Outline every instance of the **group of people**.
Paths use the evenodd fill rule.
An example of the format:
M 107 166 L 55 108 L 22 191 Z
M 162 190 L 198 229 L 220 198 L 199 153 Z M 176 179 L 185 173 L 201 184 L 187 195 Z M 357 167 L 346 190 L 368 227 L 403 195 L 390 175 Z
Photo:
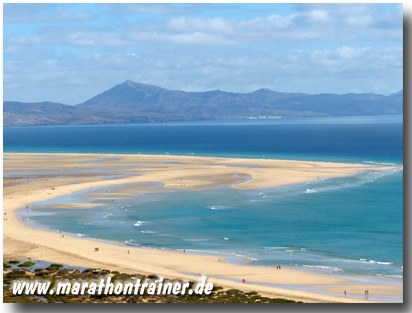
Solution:
M 370 291 L 366 290 L 364 291 L 365 299 L 366 300 L 368 300 L 369 292 Z M 346 289 L 344 292 L 345 299 L 347 295 Z

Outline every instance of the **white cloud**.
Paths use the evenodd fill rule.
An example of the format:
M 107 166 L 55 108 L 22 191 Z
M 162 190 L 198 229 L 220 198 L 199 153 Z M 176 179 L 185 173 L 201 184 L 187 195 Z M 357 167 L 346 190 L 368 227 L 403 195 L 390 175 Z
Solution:
M 133 6 L 101 5 L 107 11 L 104 15 L 84 14 L 80 6 L 75 12 L 71 7 L 50 5 L 6 7 L 5 16 L 9 22 L 5 23 L 4 50 L 4 92 L 8 99 L 18 99 L 21 88 L 30 96 L 45 100 L 74 103 L 81 102 L 101 91 L 127 79 L 163 86 L 167 88 L 196 91 L 219 89 L 229 91 L 246 92 L 261 88 L 268 88 L 281 91 L 299 91 L 311 93 L 326 92 L 342 93 L 360 90 L 390 93 L 402 87 L 402 9 L 383 10 L 380 5 L 298 5 L 292 13 L 282 15 L 278 12 L 240 17 L 220 15 L 218 8 L 213 16 L 204 16 L 194 13 L 202 11 L 202 6 L 177 6 L 159 5 L 154 7 L 147 4 Z M 33 22 L 29 31 L 13 27 L 18 24 L 18 18 Z M 55 99 L 48 99 L 47 95 L 35 91 L 44 87 L 54 90 Z M 59 17 L 63 20 L 77 22 L 64 24 L 57 21 L 49 24 L 34 24 L 43 20 L 53 21 Z M 121 10 L 127 10 L 127 18 L 118 18 Z M 188 10 L 189 14 L 183 14 L 178 10 Z M 21 17 L 17 15 L 21 7 Z M 112 18 L 110 12 L 117 18 Z
M 16 10 L 10 6 L 6 6 L 4 10 L 4 22 L 7 23 L 60 23 L 75 22 L 79 22 L 96 18 L 94 14 L 87 12 L 79 12 L 73 13 L 65 10 L 61 10 L 49 12 L 47 9 L 50 8 L 54 8 L 54 6 L 45 6 L 45 10 L 33 10 L 35 11 L 26 10 L 23 12 Z
M 76 55 L 66 54 L 58 57 L 52 54 L 43 56 L 39 55 L 32 55 L 30 60 L 32 66 L 26 67 L 28 60 L 11 61 L 5 64 L 5 73 L 19 73 L 5 76 L 6 88 L 12 90 L 20 81 L 31 88 L 41 88 L 45 86 L 57 89 L 64 85 L 66 91 L 61 91 L 64 98 L 64 92 L 71 92 L 73 100 L 72 104 L 84 101 L 89 97 L 127 79 L 162 86 L 166 88 L 191 91 L 213 90 L 218 89 L 237 92 L 247 92 L 262 88 L 267 88 L 280 91 L 295 91 L 313 93 L 330 92 L 343 93 L 356 91 L 360 85 L 381 93 L 389 93 L 401 88 L 393 87 L 400 82 L 402 75 L 402 49 L 396 47 L 380 48 L 359 48 L 343 46 L 339 48 L 309 51 L 276 51 L 271 53 L 257 52 L 247 55 L 240 51 L 233 50 L 225 52 L 217 51 L 205 51 L 200 48 L 195 52 L 175 49 L 158 51 L 152 49 L 142 50 L 138 53 L 120 54 L 101 54 L 97 53 Z M 397 77 L 391 84 L 387 84 L 388 77 Z M 373 85 L 382 86 L 380 90 L 371 89 Z M 64 102 L 61 98 L 54 101 Z M 75 90 L 83 90 L 75 94 Z
M 75 13 L 59 10 L 46 14 L 42 13 L 33 15 L 25 12 L 23 15 L 5 14 L 5 19 L 18 21 L 20 19 L 35 21 L 57 22 L 53 27 L 43 26 L 34 30 L 35 34 L 4 37 L 6 51 L 13 51 L 18 50 L 18 46 L 61 44 L 76 46 L 115 47 L 124 46 L 137 46 L 146 44 L 167 45 L 202 45 L 206 46 L 247 45 L 282 45 L 289 46 L 320 45 L 324 43 L 344 44 L 363 43 L 375 41 L 383 42 L 388 41 L 393 42 L 402 40 L 402 12 L 397 9 L 383 13 L 374 6 L 360 5 L 315 5 L 310 7 L 305 6 L 296 13 L 285 15 L 270 14 L 266 17 L 238 18 L 209 17 L 197 16 L 181 16 L 159 21 L 116 22 L 97 27 L 79 23 L 72 27 L 64 26 L 57 26 L 59 22 L 80 20 L 94 17 L 92 13 L 83 12 Z M 188 9 L 185 7 L 138 5 L 113 8 L 136 8 L 140 10 Z

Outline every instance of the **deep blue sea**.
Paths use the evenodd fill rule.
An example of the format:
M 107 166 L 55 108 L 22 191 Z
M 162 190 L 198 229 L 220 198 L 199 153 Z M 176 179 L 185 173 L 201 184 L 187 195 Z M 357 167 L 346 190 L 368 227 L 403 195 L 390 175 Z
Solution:
M 347 275 L 364 275 L 376 277 L 403 278 L 403 129 L 402 116 L 380 116 L 376 117 L 357 117 L 250 120 L 93 126 L 20 127 L 4 128 L 4 152 L 138 153 L 256 158 L 270 158 L 394 165 L 394 169 L 381 172 L 369 171 L 350 176 L 257 190 L 237 190 L 229 188 L 215 188 L 199 191 L 172 191 L 146 194 L 135 199 L 128 199 L 87 210 L 55 210 L 46 214 L 42 207 L 50 203 L 42 203 L 30 218 L 37 223 L 85 237 L 115 241 L 124 244 L 163 249 L 180 250 L 195 253 L 207 253 L 228 257 L 229 261 L 266 266 L 283 265 Z M 76 202 L 83 201 L 88 195 L 80 193 L 75 195 Z

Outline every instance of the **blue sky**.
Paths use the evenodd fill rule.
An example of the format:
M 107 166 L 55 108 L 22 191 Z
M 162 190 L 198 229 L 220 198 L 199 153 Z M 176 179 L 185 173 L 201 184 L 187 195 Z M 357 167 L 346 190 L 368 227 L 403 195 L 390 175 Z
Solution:
M 50 101 L 72 104 L 80 103 L 126 80 L 131 80 L 177 90 L 193 91 L 220 90 L 235 92 L 250 92 L 264 87 L 277 91 L 314 93 L 360 93 L 369 92 L 388 94 L 401 90 L 403 82 L 402 4 L 166 4 L 45 4 L 4 4 L 3 23 L 4 100 L 29 102 Z

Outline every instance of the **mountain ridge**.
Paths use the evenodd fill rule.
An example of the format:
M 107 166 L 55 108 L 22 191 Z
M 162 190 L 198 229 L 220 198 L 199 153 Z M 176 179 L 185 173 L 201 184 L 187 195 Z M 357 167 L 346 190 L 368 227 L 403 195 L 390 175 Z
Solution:
M 59 103 L 47 102 L 27 103 L 11 101 L 3 101 L 3 126 L 96 124 L 135 123 L 175 121 L 232 119 L 268 117 L 278 116 L 287 117 L 334 116 L 367 115 L 380 115 L 403 114 L 403 89 L 398 92 L 385 96 L 372 93 L 365 93 L 361 94 L 351 93 L 340 95 L 327 93 L 315 94 L 278 92 L 265 88 L 246 93 L 239 93 L 216 90 L 201 92 L 188 92 L 177 90 L 171 90 L 161 87 L 127 80 L 85 101 L 74 106 Z

